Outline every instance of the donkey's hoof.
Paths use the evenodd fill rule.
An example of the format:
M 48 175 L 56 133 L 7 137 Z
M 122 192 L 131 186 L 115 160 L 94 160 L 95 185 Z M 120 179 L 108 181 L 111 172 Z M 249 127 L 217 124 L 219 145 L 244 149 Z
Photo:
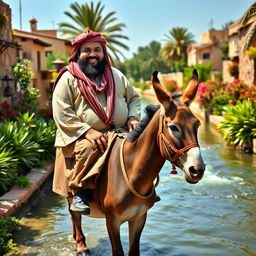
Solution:
M 78 251 L 77 256 L 90 256 L 91 255 L 89 251 L 90 250 L 84 250 L 79 252 Z

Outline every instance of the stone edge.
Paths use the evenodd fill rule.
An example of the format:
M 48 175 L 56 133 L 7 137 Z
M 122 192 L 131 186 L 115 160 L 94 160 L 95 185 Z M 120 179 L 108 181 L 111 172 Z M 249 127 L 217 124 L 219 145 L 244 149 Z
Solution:
M 35 168 L 31 170 L 31 171 L 27 176 L 30 182 L 31 182 L 31 186 L 27 188 L 22 188 L 15 186 L 8 192 L 4 194 L 4 195 L 0 197 L 0 218 L 4 218 L 13 215 L 18 208 L 27 202 L 32 195 L 37 191 L 44 182 L 51 174 L 53 171 L 54 167 L 53 163 L 49 163 L 51 164 L 48 164 L 46 169 Z

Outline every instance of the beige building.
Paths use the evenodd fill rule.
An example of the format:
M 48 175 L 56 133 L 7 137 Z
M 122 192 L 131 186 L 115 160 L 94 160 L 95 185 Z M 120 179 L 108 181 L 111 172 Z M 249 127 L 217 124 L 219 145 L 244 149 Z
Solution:
M 18 48 L 19 48 L 18 44 L 13 41 L 11 21 L 11 11 L 10 6 L 0 0 L 0 12 L 1 18 L 0 16 L 1 21 L 0 28 L 0 103 L 4 101 L 9 101 L 14 100 L 15 90 L 15 85 L 12 76 L 12 67 L 17 63 L 18 57 Z
M 202 33 L 201 38 L 201 42 L 199 43 L 195 43 L 191 44 L 188 48 L 188 66 L 191 66 L 197 64 L 201 64 L 212 63 L 212 71 L 222 71 L 222 60 L 224 56 L 224 55 L 221 49 L 221 45 L 224 41 L 228 40 L 228 30 L 214 30 L 212 29 Z
M 229 53 L 230 63 L 238 63 L 239 69 L 239 79 L 243 80 L 246 84 L 251 85 L 255 85 L 256 83 L 256 71 L 255 64 L 256 66 L 255 59 L 253 59 L 249 58 L 243 50 L 243 46 L 245 42 L 245 38 L 248 31 L 252 23 L 256 21 L 256 17 L 253 17 L 248 23 L 246 26 L 242 27 L 240 25 L 240 19 L 229 26 Z M 223 71 L 223 73 L 224 77 L 229 75 L 229 73 L 226 67 Z
M 51 72 L 46 71 L 46 61 L 45 61 L 47 54 L 55 52 L 68 55 L 69 56 L 72 49 L 70 40 L 61 39 L 57 37 L 57 30 L 37 30 L 37 22 L 35 18 L 32 18 L 30 21 L 31 32 L 17 30 L 15 28 L 13 32 L 14 36 L 14 41 L 20 45 L 19 52 L 19 59 L 30 59 L 30 66 L 35 74 L 33 81 L 32 86 L 39 89 L 40 92 L 39 107 L 43 108 L 50 98 L 51 90 L 50 84 L 51 82 Z

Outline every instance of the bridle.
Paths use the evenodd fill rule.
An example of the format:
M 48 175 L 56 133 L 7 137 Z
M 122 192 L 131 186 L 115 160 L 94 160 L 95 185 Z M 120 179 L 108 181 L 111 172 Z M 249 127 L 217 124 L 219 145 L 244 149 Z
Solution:
M 172 138 L 168 139 L 167 138 L 163 132 L 163 130 L 164 124 L 163 126 L 164 119 L 164 115 L 161 111 L 160 113 L 159 122 L 159 128 L 157 138 L 157 143 L 160 150 L 162 156 L 166 159 L 170 161 L 172 165 L 172 169 L 171 173 L 174 174 L 176 174 L 176 166 L 175 166 L 177 161 L 185 152 L 194 147 L 199 147 L 199 144 L 197 143 L 193 143 L 189 144 L 184 147 L 180 149 L 177 149 L 171 139 Z M 176 153 L 175 154 L 172 158 L 171 153 L 172 152 Z
M 179 158 L 182 155 L 188 150 L 191 148 L 195 147 L 199 147 L 198 143 L 192 143 L 180 149 L 177 149 L 173 143 L 171 139 L 167 139 L 163 132 L 163 128 L 164 114 L 160 112 L 159 123 L 159 128 L 157 138 L 157 143 L 159 147 L 161 154 L 164 158 L 168 160 L 172 163 L 172 167 L 173 169 L 171 173 L 176 171 L 176 167 L 175 166 L 176 162 Z M 135 196 L 141 199 L 148 199 L 152 197 L 155 193 L 155 189 L 159 183 L 159 174 L 157 177 L 156 183 L 152 185 L 152 187 L 151 192 L 147 195 L 143 195 L 136 191 L 132 185 L 127 174 L 126 169 L 124 163 L 123 149 L 126 138 L 124 138 L 120 146 L 120 163 L 122 172 L 126 185 Z M 171 151 L 175 153 L 174 157 L 171 157 L 171 155 L 170 151 Z

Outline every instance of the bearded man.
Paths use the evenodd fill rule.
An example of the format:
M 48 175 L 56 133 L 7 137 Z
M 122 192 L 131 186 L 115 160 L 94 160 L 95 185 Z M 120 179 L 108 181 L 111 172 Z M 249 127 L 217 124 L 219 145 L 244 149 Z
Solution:
M 80 34 L 72 42 L 73 49 L 69 61 L 69 65 L 63 68 L 60 72 L 55 82 L 52 102 L 53 110 L 53 115 L 57 128 L 55 144 L 56 150 L 56 155 L 53 185 L 53 191 L 65 197 L 73 197 L 73 201 L 70 210 L 84 214 L 89 214 L 90 210 L 88 202 L 88 189 L 96 189 L 96 183 L 105 158 L 112 142 L 113 129 L 126 127 L 130 131 L 134 129 L 139 122 L 140 114 L 140 99 L 136 92 L 127 79 L 118 69 L 111 67 L 106 47 L 106 40 L 99 33 L 89 30 L 88 32 Z

